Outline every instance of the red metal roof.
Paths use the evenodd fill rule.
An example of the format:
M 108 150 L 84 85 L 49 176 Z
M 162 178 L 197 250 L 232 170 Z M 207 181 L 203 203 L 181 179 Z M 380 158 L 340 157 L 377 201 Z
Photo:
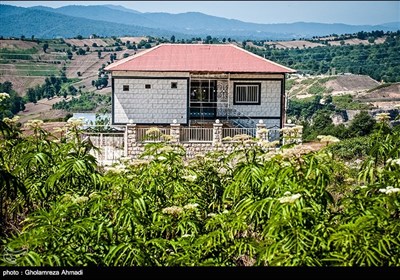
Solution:
M 160 45 L 108 65 L 104 70 L 115 71 L 166 71 L 189 72 L 247 72 L 270 73 L 292 73 L 296 71 L 256 55 L 232 44 L 160 44 Z

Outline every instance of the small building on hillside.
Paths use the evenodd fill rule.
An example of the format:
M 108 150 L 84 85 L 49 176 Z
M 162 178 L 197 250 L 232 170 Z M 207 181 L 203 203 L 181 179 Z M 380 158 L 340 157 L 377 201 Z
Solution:
M 152 48 L 108 65 L 105 69 L 111 73 L 112 81 L 112 123 L 117 125 L 131 123 L 147 125 L 163 125 L 175 122 L 185 125 L 190 125 L 196 122 L 214 121 L 218 119 L 223 122 L 242 127 L 255 127 L 255 123 L 262 119 L 268 128 L 282 128 L 285 121 L 285 84 L 286 74 L 296 71 L 283 66 L 254 54 L 232 44 L 161 44 Z

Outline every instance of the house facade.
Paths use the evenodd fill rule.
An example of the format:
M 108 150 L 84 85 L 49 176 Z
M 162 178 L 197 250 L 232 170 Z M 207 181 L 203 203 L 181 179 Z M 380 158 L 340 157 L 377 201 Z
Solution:
M 149 125 L 163 125 L 175 122 L 184 125 L 192 125 L 193 123 L 219 120 L 240 127 L 255 127 L 255 123 L 262 119 L 268 128 L 282 128 L 285 121 L 285 84 L 286 74 L 296 71 L 265 59 L 232 44 L 211 45 L 201 44 L 161 44 L 152 48 L 109 65 L 104 69 L 111 73 L 112 83 L 112 123 L 118 125 L 130 123 Z

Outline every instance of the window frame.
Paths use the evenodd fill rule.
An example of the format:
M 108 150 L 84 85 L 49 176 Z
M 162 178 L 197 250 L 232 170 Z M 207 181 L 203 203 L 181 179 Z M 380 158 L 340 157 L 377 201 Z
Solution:
M 171 89 L 177 89 L 178 87 L 178 82 L 171 82 Z
M 234 105 L 260 105 L 261 103 L 261 84 L 260 82 L 256 83 L 252 82 L 242 82 L 238 83 L 234 83 L 233 102 Z M 242 101 L 237 101 L 237 92 L 238 86 L 257 86 L 258 90 L 257 95 L 257 100 L 256 102 Z
M 129 85 L 123 85 L 122 90 L 122 91 L 127 92 L 125 91 L 129 91 Z
M 145 84 L 145 89 L 151 89 L 151 84 Z

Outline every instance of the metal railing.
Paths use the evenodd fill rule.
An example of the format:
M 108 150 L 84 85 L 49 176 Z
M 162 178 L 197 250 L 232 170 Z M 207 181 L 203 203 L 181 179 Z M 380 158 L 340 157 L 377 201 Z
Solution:
M 88 139 L 99 150 L 91 150 L 90 152 L 97 160 L 100 164 L 104 165 L 108 165 L 117 162 L 122 157 L 126 156 L 125 137 L 125 131 L 109 132 L 87 132 L 83 130 L 81 134 L 82 139 Z
M 208 128 L 182 127 L 180 131 L 180 141 L 183 142 L 212 142 L 213 140 L 213 128 Z
M 281 137 L 281 129 L 279 128 L 269 128 L 268 131 L 268 141 L 271 142 L 275 141 L 279 141 Z
M 149 127 L 145 128 L 136 128 L 136 137 L 138 142 L 160 142 L 164 140 L 162 136 L 165 135 L 170 135 L 170 128 L 165 128 L 157 127 L 159 128 L 152 127 Z
M 256 128 L 222 128 L 222 138 L 228 137 L 232 137 L 232 139 L 235 135 L 246 134 L 252 136 L 250 137 L 255 137 L 256 135 Z
M 248 116 L 242 112 L 241 112 L 235 108 L 226 108 L 222 109 L 227 111 L 226 112 L 227 120 L 232 124 L 237 127 L 244 128 L 255 127 L 257 123 L 256 121 Z M 246 125 L 243 124 L 245 123 Z

